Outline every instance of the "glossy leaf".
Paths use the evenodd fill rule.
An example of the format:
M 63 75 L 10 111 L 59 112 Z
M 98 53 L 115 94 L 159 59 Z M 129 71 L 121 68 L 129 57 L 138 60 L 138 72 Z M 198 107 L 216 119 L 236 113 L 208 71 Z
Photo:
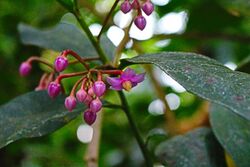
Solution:
M 75 18 L 72 14 L 66 14 L 58 25 L 49 29 L 45 30 L 40 30 L 24 24 L 19 24 L 18 28 L 20 35 L 22 43 L 29 45 L 32 45 L 61 52 L 66 49 L 70 49 L 76 52 L 84 57 L 98 56 L 98 55 L 93 46 L 82 30 L 77 26 L 77 22 Z M 111 58 L 113 57 L 114 53 L 114 46 L 109 39 L 105 35 L 101 39 L 101 44 L 104 49 L 106 54 Z
M 240 117 L 234 113 L 223 107 L 219 105 L 212 105 L 211 111 L 210 114 L 210 120 L 212 127 L 214 133 L 217 138 L 226 151 L 230 154 L 234 161 L 237 167 L 249 167 L 250 163 L 250 158 L 249 160 L 250 154 L 250 122 Z
M 160 68 L 169 75 L 190 92 L 191 92 L 203 98 L 211 101 L 218 104 L 225 106 L 250 121 L 250 75 L 244 73 L 233 71 L 214 60 L 204 56 L 197 54 L 193 53 L 177 52 L 163 52 L 158 54 L 147 54 L 132 58 L 133 59 L 124 59 L 122 62 L 122 66 L 134 64 L 154 64 Z
M 225 167 L 224 153 L 222 149 L 217 141 L 213 135 L 210 129 L 206 128 L 201 128 L 192 131 L 184 135 L 177 136 L 162 143 L 157 147 L 155 152 L 156 156 L 160 161 L 164 165 L 172 167 Z
M 41 91 L 37 92 L 31 92 L 18 97 L 12 100 L 6 104 L 0 107 L 0 148 L 5 146 L 19 139 L 24 138 L 37 137 L 45 135 L 54 131 L 60 128 L 78 116 L 84 110 L 84 106 L 81 106 L 72 112 L 67 111 L 64 106 L 64 97 L 60 96 L 53 100 L 48 96 L 46 91 Z

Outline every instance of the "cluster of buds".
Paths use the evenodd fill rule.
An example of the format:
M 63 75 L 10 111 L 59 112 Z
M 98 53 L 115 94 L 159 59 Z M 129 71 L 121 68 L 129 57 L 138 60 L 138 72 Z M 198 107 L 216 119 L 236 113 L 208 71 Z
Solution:
M 144 13 L 149 16 L 150 15 L 151 15 L 154 10 L 154 6 L 151 2 L 150 0 L 145 0 L 147 1 L 142 4 L 138 1 L 140 0 L 134 0 L 130 2 L 130 0 L 124 0 L 124 2 L 122 3 L 120 8 L 122 12 L 126 14 L 127 13 L 131 11 L 133 9 L 137 10 L 137 15 L 134 20 L 135 25 L 141 30 L 143 30 L 144 29 L 146 25 L 146 21 L 145 17 L 142 16 L 142 9 Z
M 144 80 L 145 75 L 144 73 L 136 74 L 134 70 L 128 68 L 124 71 L 116 69 L 102 69 L 99 67 L 90 69 L 87 63 L 88 61 L 99 60 L 98 58 L 82 58 L 76 53 L 71 50 L 65 50 L 58 56 L 53 64 L 51 64 L 45 60 L 39 57 L 31 57 L 26 61 L 22 63 L 19 69 L 20 76 L 26 76 L 31 72 L 32 67 L 31 63 L 35 60 L 47 65 L 52 68 L 52 72 L 50 74 L 46 73 L 42 76 L 39 84 L 36 90 L 47 90 L 49 96 L 53 99 L 57 97 L 64 90 L 61 83 L 62 79 L 79 76 L 80 78 L 74 85 L 69 96 L 65 100 L 64 104 L 66 109 L 72 112 L 76 107 L 78 103 L 84 103 L 87 107 L 83 114 L 83 118 L 87 124 L 91 125 L 95 122 L 98 112 L 102 109 L 103 105 L 101 99 L 102 96 L 104 96 L 107 87 L 106 84 L 108 84 L 111 89 L 119 91 L 123 89 L 127 91 L 131 90 L 136 85 Z M 69 62 L 67 56 L 69 55 L 73 56 L 79 63 L 83 64 L 86 70 L 81 72 L 67 73 L 61 73 L 71 64 L 76 63 Z M 118 77 L 110 77 L 110 75 L 116 76 Z

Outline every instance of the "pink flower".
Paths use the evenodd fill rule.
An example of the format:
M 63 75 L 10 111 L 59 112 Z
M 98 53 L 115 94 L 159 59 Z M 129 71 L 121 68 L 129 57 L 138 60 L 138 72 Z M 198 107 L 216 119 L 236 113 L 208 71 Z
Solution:
M 111 85 L 111 89 L 118 90 L 126 89 L 124 90 L 129 91 L 132 87 L 136 86 L 136 85 L 144 80 L 145 74 L 145 73 L 138 74 L 137 75 L 133 69 L 128 68 L 119 76 L 121 77 L 107 77 L 107 82 Z
M 102 103 L 99 98 L 95 98 L 97 99 L 92 100 L 90 104 L 90 110 L 94 112 L 96 112 L 100 111 L 102 107 Z
M 96 96 L 99 97 L 103 96 L 106 90 L 106 86 L 104 82 L 102 81 L 96 81 L 93 86 L 93 90 Z
M 131 12 L 132 6 L 128 0 L 126 0 L 121 4 L 121 8 L 120 8 L 123 13 L 125 14 L 129 12 L 130 10 Z
M 68 61 L 66 57 L 60 56 L 58 56 L 55 61 L 54 64 L 55 68 L 57 72 L 61 72 L 66 69 L 68 65 Z
M 142 9 L 145 13 L 145 14 L 149 16 L 154 10 L 154 5 L 149 1 L 148 1 L 144 3 L 142 7 Z
M 19 71 L 20 75 L 24 77 L 25 76 L 29 75 L 30 72 L 32 68 L 33 67 L 29 64 L 31 63 L 25 62 L 23 62 L 20 66 Z
M 51 98 L 54 98 L 60 94 L 61 88 L 60 84 L 55 82 L 51 82 L 48 87 L 48 93 Z
M 78 101 L 84 103 L 86 98 L 87 98 L 88 94 L 87 93 L 84 89 L 81 89 L 77 91 L 76 96 Z
M 68 96 L 65 100 L 65 107 L 70 111 L 71 111 L 76 107 L 77 103 L 77 101 L 75 97 L 73 96 Z
M 97 116 L 96 113 L 97 112 L 94 112 L 89 109 L 88 109 L 84 112 L 83 117 L 85 121 L 88 125 L 92 125 L 95 121 Z
M 137 27 L 138 28 L 142 31 L 146 26 L 146 21 L 145 17 L 144 17 L 141 15 L 140 15 L 136 17 L 134 21 L 134 22 Z

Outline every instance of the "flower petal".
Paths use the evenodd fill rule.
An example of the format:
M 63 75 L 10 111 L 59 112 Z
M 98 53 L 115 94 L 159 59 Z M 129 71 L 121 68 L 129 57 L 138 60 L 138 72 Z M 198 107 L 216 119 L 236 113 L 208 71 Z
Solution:
M 110 89 L 114 90 L 118 90 L 118 91 L 123 89 L 122 85 L 118 85 L 114 86 L 111 86 Z
M 113 87 L 120 86 L 122 87 L 122 80 L 119 78 L 111 77 L 107 77 L 106 79 L 109 84 Z
M 145 73 L 140 73 L 142 74 L 138 74 L 136 75 L 130 79 L 131 81 L 131 82 L 135 83 L 139 83 L 143 81 L 145 77 Z
M 129 68 L 127 68 L 121 75 L 121 79 L 125 80 L 129 80 L 136 75 L 135 71 L 133 69 Z

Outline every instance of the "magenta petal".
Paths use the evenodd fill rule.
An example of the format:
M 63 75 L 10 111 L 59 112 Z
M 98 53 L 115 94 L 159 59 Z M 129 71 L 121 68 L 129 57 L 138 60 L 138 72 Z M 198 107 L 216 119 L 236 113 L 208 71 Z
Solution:
M 138 74 L 130 79 L 133 83 L 139 83 L 143 81 L 145 77 L 145 73 L 141 73 L 143 74 Z
M 122 84 L 122 80 L 119 78 L 111 77 L 107 77 L 107 82 L 112 86 L 118 86 Z
M 119 85 L 115 86 L 111 86 L 110 89 L 117 90 L 118 90 L 118 91 L 123 89 L 122 85 Z
M 127 68 L 121 75 L 121 79 L 125 80 L 129 80 L 136 75 L 135 71 L 133 69 L 129 68 Z

